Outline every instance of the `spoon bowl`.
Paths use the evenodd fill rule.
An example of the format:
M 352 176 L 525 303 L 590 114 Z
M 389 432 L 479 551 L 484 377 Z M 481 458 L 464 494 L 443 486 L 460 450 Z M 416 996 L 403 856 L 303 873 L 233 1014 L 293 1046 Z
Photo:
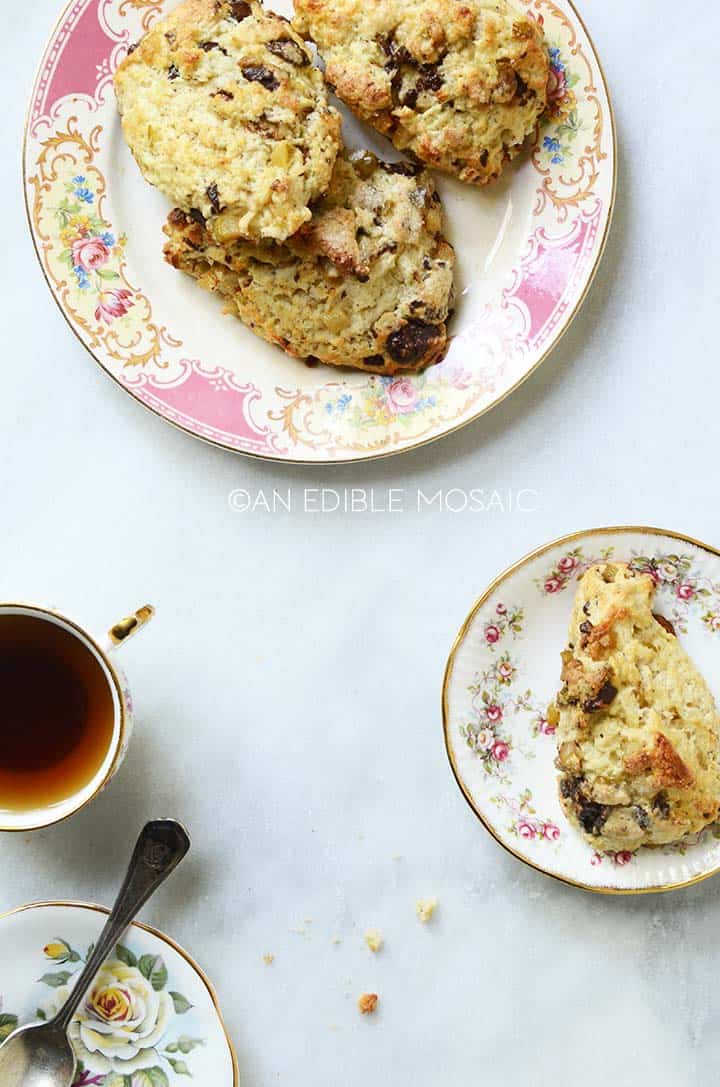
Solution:
M 55 1087 L 59 1084 L 68 1085 L 73 1082 L 76 1070 L 76 1058 L 64 1028 L 53 1023 L 24 1026 L 15 1031 L 0 1048 L 0 1084 L 4 1087 Z

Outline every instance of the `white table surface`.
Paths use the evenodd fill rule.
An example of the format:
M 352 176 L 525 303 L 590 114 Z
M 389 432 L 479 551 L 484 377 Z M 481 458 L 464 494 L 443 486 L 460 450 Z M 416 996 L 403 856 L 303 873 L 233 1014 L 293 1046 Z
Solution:
M 18 150 L 27 95 L 44 42 L 59 13 L 60 0 L 4 5 L 4 49 L 0 73 L 5 272 L 1 306 L 5 380 L 2 395 L 0 597 L 49 601 L 100 629 L 147 600 L 158 607 L 153 625 L 122 651 L 141 718 L 127 762 L 111 789 L 78 817 L 48 832 L 0 839 L 0 910 L 38 899 L 111 900 L 132 838 L 145 818 L 171 812 L 189 823 L 194 854 L 142 915 L 184 943 L 216 981 L 247 1087 L 283 1083 L 296 1087 L 463 1087 L 470 1084 L 688 1085 L 709 1081 L 720 1060 L 718 973 L 719 883 L 714 880 L 669 896 L 605 900 L 554 883 L 503 854 L 468 810 L 450 774 L 440 733 L 439 692 L 447 651 L 473 599 L 508 562 L 558 534 L 605 523 L 657 524 L 720 544 L 715 449 L 720 382 L 716 343 L 719 154 L 711 124 L 717 79 L 711 44 L 720 32 L 720 10 L 708 3 L 681 21 L 669 0 L 582 0 L 581 9 L 603 59 L 617 109 L 621 159 L 618 203 L 609 248 L 588 302 L 560 346 L 534 377 L 489 416 L 447 440 L 388 461 L 330 470 L 266 464 L 217 451 L 174 431 L 113 386 L 70 334 L 43 282 L 23 219 Z M 292 489 L 296 503 L 313 486 L 404 488 L 406 512 L 374 515 L 238 514 L 227 506 L 231 489 Z M 453 514 L 414 511 L 417 487 L 541 492 L 536 513 Z M 437 921 L 424 928 L 413 917 L 417 895 L 439 896 Z M 381 994 L 381 1013 L 361 1020 L 354 1001 L 366 989 Z M 386 950 L 374 957 L 362 944 L 369 925 L 385 933 Z

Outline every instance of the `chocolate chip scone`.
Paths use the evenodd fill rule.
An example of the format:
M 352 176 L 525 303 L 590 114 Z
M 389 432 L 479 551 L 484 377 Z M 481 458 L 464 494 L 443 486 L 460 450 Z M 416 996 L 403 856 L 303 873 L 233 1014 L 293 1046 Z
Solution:
M 324 60 L 326 80 L 353 112 L 390 138 L 397 148 L 409 152 L 426 164 L 458 176 L 461 180 L 482 185 L 498 177 L 506 163 L 521 150 L 547 105 L 549 59 L 538 24 L 502 0 L 385 0 L 381 3 L 364 0 L 295 0 L 295 28 L 315 43 Z
M 453 293 L 454 251 L 444 237 L 441 205 L 431 177 L 418 167 L 405 163 L 385 164 L 366 151 L 338 157 L 328 193 L 317 205 L 311 221 L 284 243 L 216 245 L 201 221 L 180 211 L 171 212 L 165 231 L 169 238 L 164 252 L 169 263 L 193 276 L 202 286 L 225 297 L 229 309 L 258 334 L 296 357 L 385 374 L 418 370 L 441 359 L 448 345 L 447 321 Z
M 711 690 L 674 635 L 671 623 L 652 612 L 655 584 L 651 576 L 637 572 L 627 565 L 610 563 L 593 567 L 581 578 L 571 620 L 568 649 L 563 653 L 562 687 L 549 715 L 557 727 L 560 800 L 567 816 L 598 851 L 634 850 L 643 845 L 655 846 L 674 842 L 716 821 L 720 808 L 720 720 Z
M 310 218 L 309 204 L 327 189 L 340 143 L 340 117 L 329 105 L 321 73 L 313 66 L 305 44 L 283 17 L 265 11 L 255 0 L 185 0 L 168 17 L 156 24 L 120 65 L 114 79 L 124 134 L 144 177 L 186 212 L 196 209 L 208 222 L 217 241 L 267 237 L 283 240 Z

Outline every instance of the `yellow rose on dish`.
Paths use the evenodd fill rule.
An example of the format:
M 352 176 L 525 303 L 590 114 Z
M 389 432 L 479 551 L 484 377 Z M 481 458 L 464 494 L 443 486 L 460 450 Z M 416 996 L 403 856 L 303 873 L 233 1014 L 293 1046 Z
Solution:
M 96 1072 L 128 1075 L 157 1065 L 159 1060 L 157 1047 L 167 1032 L 176 1014 L 172 998 L 168 992 L 156 990 L 139 969 L 113 959 L 104 965 L 85 1001 L 71 1024 L 69 1034 L 79 1060 Z M 74 977 L 68 984 L 57 989 L 51 1006 L 46 1009 L 49 1018 L 65 1003 L 74 982 Z

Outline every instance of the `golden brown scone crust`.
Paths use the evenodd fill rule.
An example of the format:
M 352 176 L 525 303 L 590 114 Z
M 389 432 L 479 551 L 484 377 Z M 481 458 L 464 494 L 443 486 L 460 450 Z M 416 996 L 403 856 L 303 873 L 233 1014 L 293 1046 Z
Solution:
M 326 64 L 326 81 L 353 112 L 390 138 L 398 149 L 411 153 L 424 163 L 458 176 L 461 180 L 482 185 L 498 177 L 504 167 L 522 148 L 546 107 L 550 61 L 537 23 L 501 0 L 295 0 L 297 31 L 315 43 Z
M 165 248 L 166 260 L 227 300 L 229 312 L 235 313 L 256 333 L 296 357 L 383 374 L 416 371 L 442 358 L 448 344 L 447 322 L 453 294 L 454 251 L 444 238 L 441 204 L 429 174 L 407 163 L 384 164 L 365 151 L 338 158 L 328 194 L 318 203 L 312 220 L 284 244 L 239 242 L 227 247 L 217 246 L 201 222 L 178 211 L 172 213 L 164 230 L 170 239 Z
M 564 812 L 595 848 L 601 851 L 634 850 L 640 846 L 672 843 L 715 822 L 720 810 L 720 720 L 711 691 L 673 633 L 670 623 L 653 615 L 654 581 L 623 564 L 608 563 L 590 568 L 580 582 L 571 620 L 568 649 L 563 653 L 562 688 L 549 715 L 557 723 L 559 787 Z
M 283 240 L 310 218 L 309 204 L 327 189 L 340 143 L 340 116 L 329 106 L 321 74 L 313 65 L 305 44 L 283 17 L 264 11 L 256 0 L 184 0 L 168 17 L 155 25 L 117 69 L 115 87 L 125 137 L 146 179 L 186 212 L 196 208 L 208 221 L 217 240 L 267 237 Z

